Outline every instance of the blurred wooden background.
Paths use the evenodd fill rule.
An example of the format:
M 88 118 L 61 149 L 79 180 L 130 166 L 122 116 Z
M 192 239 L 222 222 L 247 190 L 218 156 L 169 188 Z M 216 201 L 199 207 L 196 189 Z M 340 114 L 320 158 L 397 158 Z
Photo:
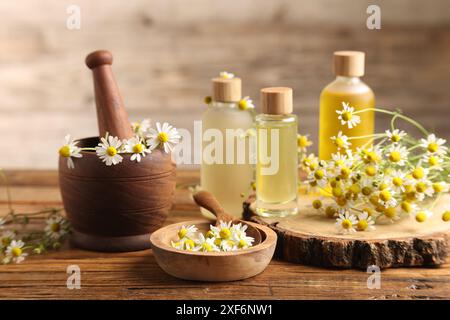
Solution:
M 84 64 L 84 56 L 92 50 L 103 48 L 111 50 L 115 57 L 113 68 L 132 120 L 149 117 L 156 121 L 167 120 L 179 127 L 191 129 L 194 120 L 199 120 L 204 108 L 202 98 L 210 93 L 209 79 L 224 69 L 243 77 L 245 93 L 259 100 L 258 91 L 261 87 L 277 85 L 292 86 L 295 91 L 295 111 L 300 117 L 300 132 L 309 133 L 317 141 L 318 99 L 321 88 L 332 80 L 331 65 L 332 51 L 345 49 L 367 51 L 366 82 L 374 89 L 379 107 L 402 108 L 405 113 L 414 116 L 445 138 L 450 139 L 450 2 L 446 0 L 398 0 L 394 1 L 312 0 L 108 0 L 94 1 L 84 0 L 62 1 L 42 0 L 0 1 L 1 28 L 0 34 L 0 168 L 56 168 L 58 148 L 64 135 L 68 132 L 77 137 L 97 135 L 91 74 Z M 382 30 L 366 29 L 367 6 L 373 3 L 381 6 Z M 72 4 L 79 5 L 81 12 L 81 30 L 66 29 L 67 7 Z M 378 129 L 386 128 L 386 119 L 380 118 Z

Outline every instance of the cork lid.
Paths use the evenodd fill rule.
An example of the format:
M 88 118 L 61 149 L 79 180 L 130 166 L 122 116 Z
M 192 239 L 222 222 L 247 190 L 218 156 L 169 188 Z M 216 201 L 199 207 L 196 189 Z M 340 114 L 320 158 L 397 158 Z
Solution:
M 218 77 L 212 79 L 213 87 L 213 100 L 220 102 L 238 102 L 242 97 L 241 89 L 242 87 L 242 83 L 240 78 L 236 77 L 230 78 L 226 78 Z
M 359 77 L 364 75 L 365 53 L 358 51 L 335 51 L 334 54 L 334 72 L 336 76 L 343 76 L 352 77 L 354 76 Z
M 261 107 L 262 113 L 267 114 L 279 115 L 288 114 L 292 113 L 293 109 L 293 89 L 286 87 L 271 87 L 267 88 L 261 89 Z

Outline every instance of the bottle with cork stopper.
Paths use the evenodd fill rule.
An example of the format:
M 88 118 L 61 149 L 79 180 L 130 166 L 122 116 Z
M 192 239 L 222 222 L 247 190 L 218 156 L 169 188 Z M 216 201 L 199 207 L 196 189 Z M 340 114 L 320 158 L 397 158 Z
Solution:
M 333 63 L 336 79 L 325 87 L 321 92 L 320 101 L 319 144 L 319 158 L 322 160 L 327 160 L 331 158 L 333 154 L 339 152 L 343 154 L 348 147 L 355 151 L 358 147 L 370 147 L 371 141 L 367 136 L 374 133 L 375 119 L 374 111 L 369 110 L 359 113 L 362 109 L 374 108 L 375 104 L 375 99 L 373 91 L 359 78 L 364 75 L 365 61 L 365 53 L 358 51 L 338 51 L 334 53 Z M 347 142 L 342 136 L 346 136 L 350 138 Z M 335 137 L 332 141 L 331 137 Z
M 256 117 L 257 143 L 256 188 L 256 211 L 260 216 L 273 217 L 285 216 L 297 213 L 298 167 L 297 142 L 297 116 L 293 113 L 293 93 L 292 88 L 280 87 L 261 89 L 261 105 L 262 113 Z
M 202 116 L 202 153 L 201 176 L 201 189 L 212 193 L 227 212 L 241 218 L 242 212 L 243 195 L 249 193 L 254 176 L 253 166 L 251 162 L 251 150 L 249 138 L 247 134 L 249 130 L 254 127 L 254 116 L 251 108 L 247 108 L 247 103 L 252 101 L 242 99 L 242 83 L 241 79 L 228 73 L 212 79 L 212 96 L 208 108 Z M 211 213 L 202 208 L 202 213 L 208 217 L 213 217 Z

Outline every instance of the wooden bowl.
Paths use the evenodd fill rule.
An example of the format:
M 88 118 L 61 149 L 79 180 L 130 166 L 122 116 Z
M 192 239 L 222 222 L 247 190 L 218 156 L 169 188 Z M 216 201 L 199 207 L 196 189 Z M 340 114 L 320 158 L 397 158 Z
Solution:
M 151 235 L 150 240 L 155 258 L 159 266 L 167 273 L 175 277 L 187 280 L 204 281 L 231 281 L 240 280 L 255 276 L 263 271 L 269 264 L 273 256 L 276 245 L 277 237 L 274 231 L 266 227 L 250 222 L 245 223 L 256 228 L 260 233 L 262 239 L 261 243 L 247 249 L 240 250 L 229 252 L 199 252 L 185 251 L 176 249 L 171 246 L 171 240 L 176 240 L 177 232 L 182 225 L 196 225 L 200 232 L 206 232 L 209 228 L 210 223 L 202 221 L 192 221 L 174 224 L 165 227 L 155 232 Z M 248 235 L 253 236 L 250 232 Z
M 124 153 L 122 162 L 114 166 L 106 166 L 97 156 L 94 152 L 82 151 L 82 159 L 74 159 L 75 168 L 70 170 L 67 166 L 67 159 L 59 157 L 59 181 L 64 206 L 73 231 L 71 239 L 73 244 L 82 248 L 99 251 L 132 251 L 150 248 L 148 239 L 151 233 L 160 228 L 165 221 L 172 203 L 175 188 L 176 168 L 169 155 L 158 149 L 144 157 L 139 163 L 130 161 L 130 155 Z M 95 147 L 99 141 L 98 137 L 79 140 L 78 147 Z

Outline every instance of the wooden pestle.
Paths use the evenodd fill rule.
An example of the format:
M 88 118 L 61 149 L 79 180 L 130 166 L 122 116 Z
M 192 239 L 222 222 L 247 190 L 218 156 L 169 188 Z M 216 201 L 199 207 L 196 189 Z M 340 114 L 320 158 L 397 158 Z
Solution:
M 109 51 L 103 50 L 99 50 L 91 53 L 87 56 L 85 62 L 88 67 L 92 70 L 93 74 L 96 106 L 99 131 L 100 136 L 103 137 L 108 133 L 113 136 L 116 136 L 120 139 L 128 139 L 134 136 L 132 128 L 129 122 L 127 113 L 124 107 L 122 98 L 112 72 L 111 66 L 113 59 L 112 55 Z

